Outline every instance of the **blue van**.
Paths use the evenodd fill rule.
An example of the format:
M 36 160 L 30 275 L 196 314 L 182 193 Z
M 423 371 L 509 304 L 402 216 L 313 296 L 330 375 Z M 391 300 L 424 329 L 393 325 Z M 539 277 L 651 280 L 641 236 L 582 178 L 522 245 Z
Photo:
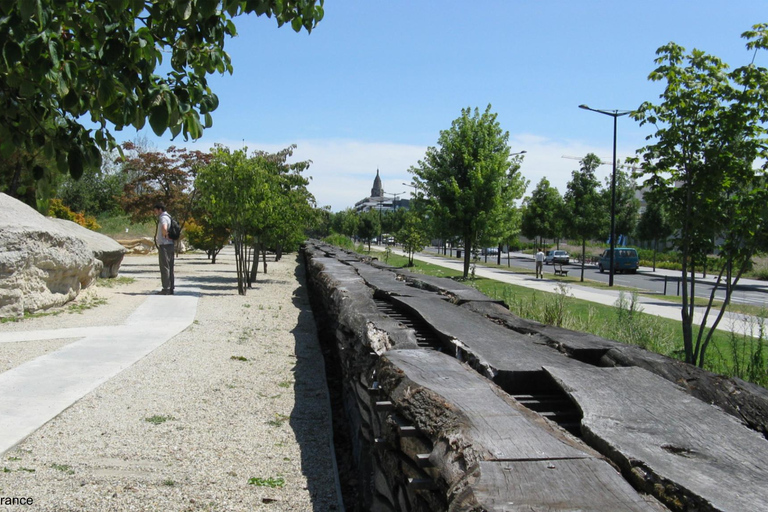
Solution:
M 632 248 L 615 248 L 614 265 L 614 272 L 627 272 L 636 273 L 639 266 L 639 258 L 636 249 Z M 598 267 L 601 273 L 610 268 L 610 249 L 606 249 L 600 256 L 598 262 Z

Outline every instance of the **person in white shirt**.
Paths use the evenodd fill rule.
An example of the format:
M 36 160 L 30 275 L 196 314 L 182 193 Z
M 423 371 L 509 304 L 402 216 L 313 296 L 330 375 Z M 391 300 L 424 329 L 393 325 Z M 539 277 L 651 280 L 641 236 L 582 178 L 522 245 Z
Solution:
M 161 276 L 162 290 L 157 294 L 164 295 L 174 295 L 174 241 L 168 237 L 168 233 L 171 223 L 171 217 L 165 210 L 165 206 L 159 203 L 154 206 L 154 212 L 158 219 L 157 229 L 155 239 L 155 243 L 158 249 L 160 272 Z
M 545 254 L 540 248 L 535 255 L 535 264 L 536 278 L 543 278 L 543 265 L 545 258 Z

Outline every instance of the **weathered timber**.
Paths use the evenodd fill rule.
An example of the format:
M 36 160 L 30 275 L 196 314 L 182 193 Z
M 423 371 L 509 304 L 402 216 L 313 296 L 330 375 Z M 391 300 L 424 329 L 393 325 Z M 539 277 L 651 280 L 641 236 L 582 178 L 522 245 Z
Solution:
M 456 304 L 460 304 L 470 301 L 500 303 L 501 301 L 492 299 L 480 292 L 476 289 L 450 279 L 414 273 L 403 269 L 393 269 L 396 273 L 407 281 L 417 287 L 451 297 Z
M 566 459 L 549 461 L 481 461 L 476 475 L 476 479 L 464 497 L 453 502 L 450 510 L 481 510 L 505 512 L 531 512 L 595 511 L 608 512 L 629 510 L 636 511 L 659 511 L 667 509 L 645 496 L 639 495 L 621 476 L 614 468 L 597 459 Z
M 517 404 L 495 385 L 458 361 L 438 352 L 417 350 L 391 350 L 379 360 L 378 373 L 382 389 L 389 395 L 398 414 L 408 418 L 422 434 L 430 438 L 434 447 L 428 459 L 434 469 L 426 470 L 434 476 L 440 490 L 448 496 L 449 510 L 502 510 L 496 506 L 514 503 L 515 507 L 507 510 L 577 510 L 563 507 L 567 493 L 579 504 L 578 510 L 661 510 L 651 506 L 623 479 L 613 467 L 589 447 L 559 430 L 531 411 Z M 512 472 L 505 478 L 499 478 L 499 463 Z
M 453 281 L 416 275 L 341 251 L 309 245 L 305 252 L 319 332 L 331 345 L 342 382 L 344 406 L 357 466 L 351 478 L 361 489 L 347 510 L 445 511 L 456 510 L 656 510 L 662 505 L 643 493 L 653 493 L 672 510 L 764 510 L 767 502 L 758 484 L 766 480 L 760 460 L 766 460 L 763 438 L 739 424 L 738 417 L 757 430 L 766 431 L 765 390 L 734 379 L 727 379 L 641 349 L 602 338 L 521 319 L 502 306 Z M 642 377 L 619 379 L 622 371 L 635 372 Z M 733 437 L 734 442 L 723 443 L 716 433 Z M 736 419 L 705 402 L 715 402 Z M 628 483 L 638 489 L 627 494 Z M 377 409 L 376 402 L 390 403 Z
M 643 368 L 680 386 L 693 396 L 705 402 L 717 405 L 730 414 L 738 418 L 751 428 L 768 437 L 768 391 L 764 388 L 737 378 L 725 377 L 659 354 L 653 353 L 632 345 L 628 345 L 589 334 L 546 325 L 518 317 L 501 305 L 482 302 L 470 302 L 461 306 L 486 317 L 517 332 L 534 335 L 541 341 L 576 359 L 605 367 L 622 366 Z
M 609 456 L 642 488 L 652 493 L 672 507 L 686 510 L 751 511 L 768 511 L 768 441 L 720 409 L 692 397 L 667 381 L 640 368 L 559 368 L 545 368 L 583 410 L 582 429 L 585 440 Z
M 517 333 L 491 322 L 483 321 L 473 312 L 438 299 L 429 299 L 406 297 L 392 297 L 390 301 L 408 308 L 431 325 L 436 332 L 454 345 L 457 357 L 468 362 L 487 377 L 505 382 L 504 389 L 525 389 L 529 387 L 526 381 L 536 379 L 535 373 L 541 373 L 543 365 L 562 365 L 583 364 L 567 357 L 551 347 L 541 343 L 535 343 L 536 339 L 528 335 Z

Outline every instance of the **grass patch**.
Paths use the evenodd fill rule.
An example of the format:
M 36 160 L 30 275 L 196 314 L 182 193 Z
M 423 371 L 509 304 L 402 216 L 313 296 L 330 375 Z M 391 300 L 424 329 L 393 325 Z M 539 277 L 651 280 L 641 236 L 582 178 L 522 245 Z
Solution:
M 136 224 L 132 222 L 129 215 L 105 215 L 97 217 L 97 223 L 101 226 L 98 232 L 116 239 L 128 239 L 146 237 L 154 237 L 156 226 L 156 221 L 151 219 L 143 223 Z
M 154 415 L 144 419 L 145 421 L 152 424 L 157 425 L 164 423 L 167 421 L 176 420 L 173 416 Z
M 171 487 L 175 486 L 176 482 L 170 479 L 166 479 L 162 481 L 162 485 L 164 486 Z
M 71 466 L 62 464 L 58 464 L 54 463 L 52 465 L 51 463 L 51 468 L 65 473 L 71 475 L 75 473 Z
M 276 413 L 275 415 L 275 419 L 271 420 L 268 421 L 267 424 L 274 427 L 279 427 L 283 425 L 289 418 L 290 417 L 282 414 Z
M 97 278 L 97 286 L 105 288 L 114 288 L 114 287 L 126 285 L 134 283 L 137 280 L 133 277 L 120 276 L 113 278 Z
M 267 478 L 255 477 L 249 479 L 248 482 L 249 485 L 253 485 L 261 487 L 281 488 L 285 485 L 285 481 L 283 477 L 277 476 L 279 477 L 271 477 Z
M 283 381 L 279 383 L 278 382 L 278 386 L 282 388 L 288 388 L 291 386 L 292 382 L 290 381 Z
M 67 310 L 70 314 L 75 313 L 81 314 L 85 311 L 108 303 L 107 299 L 96 297 L 84 299 L 83 301 L 71 304 L 67 307 Z
M 249 360 L 246 357 L 242 356 L 234 356 L 234 355 L 230 357 L 231 360 L 242 361 L 244 362 Z

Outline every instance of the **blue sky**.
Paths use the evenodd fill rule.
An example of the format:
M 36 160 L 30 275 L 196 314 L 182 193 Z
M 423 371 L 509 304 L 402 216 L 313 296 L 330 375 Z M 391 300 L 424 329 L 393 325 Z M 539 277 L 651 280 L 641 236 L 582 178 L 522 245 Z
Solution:
M 601 109 L 633 109 L 645 100 L 656 101 L 663 86 L 648 81 L 657 48 L 670 41 L 716 55 L 734 68 L 749 62 L 752 56 L 739 35 L 756 23 L 768 21 L 765 1 L 654 0 L 636 1 L 408 0 L 325 0 L 325 18 L 311 34 L 293 32 L 288 26 L 278 29 L 273 20 L 251 16 L 236 18 L 239 36 L 225 43 L 235 69 L 234 75 L 211 76 L 210 84 L 221 100 L 212 127 L 195 144 L 142 132 L 159 150 L 174 145 L 207 149 L 215 143 L 273 151 L 297 143 L 296 158 L 312 160 L 310 189 L 319 203 L 338 211 L 368 195 L 378 167 L 387 193 L 407 192 L 408 172 L 466 106 L 483 110 L 490 102 L 503 128 L 508 131 L 513 152 L 527 150 L 520 172 L 530 181 L 528 192 L 545 176 L 563 192 L 578 161 L 563 156 L 582 157 L 590 151 L 609 161 L 612 147 L 612 118 L 577 108 L 582 103 Z M 627 118 L 618 120 L 618 157 L 632 156 L 650 130 Z M 768 54 L 758 54 L 756 64 L 768 67 Z M 135 138 L 136 132 L 116 134 L 122 140 Z M 600 169 L 601 178 L 610 172 L 607 165 Z

